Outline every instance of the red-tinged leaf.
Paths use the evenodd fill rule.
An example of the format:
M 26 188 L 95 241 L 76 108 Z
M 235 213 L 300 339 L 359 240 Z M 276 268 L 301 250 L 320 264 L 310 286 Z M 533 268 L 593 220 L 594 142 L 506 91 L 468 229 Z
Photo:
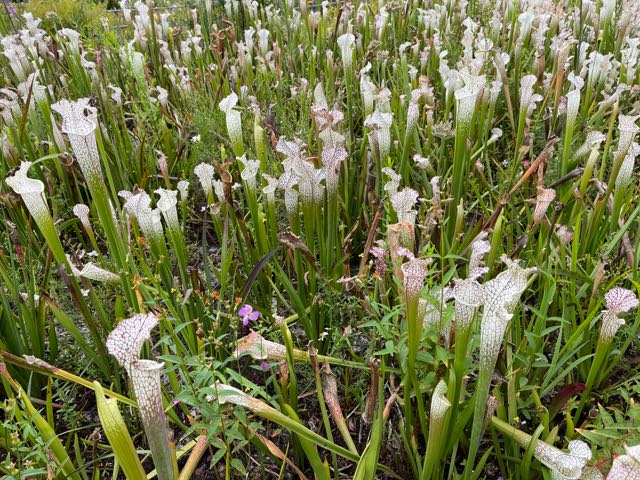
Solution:
M 569 399 L 574 396 L 583 391 L 586 387 L 584 383 L 579 382 L 575 382 L 564 387 L 559 390 L 554 397 L 549 407 L 549 415 L 551 419 L 558 413 L 565 408 Z

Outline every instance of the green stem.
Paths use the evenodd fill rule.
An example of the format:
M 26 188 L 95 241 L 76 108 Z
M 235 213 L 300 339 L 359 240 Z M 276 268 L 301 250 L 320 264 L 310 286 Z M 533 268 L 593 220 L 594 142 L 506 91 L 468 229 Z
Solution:
M 463 476 L 464 480 L 471 480 L 477 452 L 478 453 L 481 437 L 486 405 L 490 387 L 494 361 L 485 363 L 480 365 L 479 375 L 476 387 L 475 398 L 474 414 L 470 439 L 470 445 Z

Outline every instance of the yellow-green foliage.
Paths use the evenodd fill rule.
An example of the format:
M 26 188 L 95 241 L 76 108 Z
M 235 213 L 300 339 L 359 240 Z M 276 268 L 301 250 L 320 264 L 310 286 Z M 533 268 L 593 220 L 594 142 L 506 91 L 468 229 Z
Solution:
M 34 17 L 42 19 L 42 26 L 48 30 L 54 30 L 60 28 L 71 28 L 88 33 L 92 32 L 99 28 L 103 18 L 108 18 L 110 14 L 107 12 L 105 3 L 83 0 L 31 0 L 26 8 L 27 11 L 32 13 Z

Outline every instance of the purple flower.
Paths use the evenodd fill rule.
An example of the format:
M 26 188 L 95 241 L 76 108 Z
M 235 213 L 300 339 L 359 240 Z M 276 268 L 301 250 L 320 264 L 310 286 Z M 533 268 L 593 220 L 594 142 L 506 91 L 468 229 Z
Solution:
M 252 306 L 246 303 L 238 312 L 239 317 L 241 317 L 243 326 L 247 326 L 249 323 L 249 321 L 253 321 L 257 320 L 260 316 L 260 312 L 254 310 Z
M 263 371 L 268 371 L 270 367 L 270 364 L 268 362 L 264 361 L 262 363 L 261 361 L 260 367 L 261 367 Z

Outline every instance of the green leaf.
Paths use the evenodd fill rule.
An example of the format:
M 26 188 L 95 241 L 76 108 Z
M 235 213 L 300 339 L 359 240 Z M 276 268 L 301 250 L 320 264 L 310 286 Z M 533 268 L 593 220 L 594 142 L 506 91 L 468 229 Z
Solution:
M 380 381 L 378 391 L 378 407 L 372 428 L 371 437 L 357 465 L 353 480 L 375 480 L 376 474 L 377 464 L 383 436 L 384 424 L 384 415 L 383 417 L 384 406 L 383 381 Z
M 235 458 L 231 460 L 231 466 L 243 476 L 246 476 L 246 471 L 242 462 L 239 458 Z
M 97 404 L 99 418 L 106 436 L 112 448 L 115 457 L 123 471 L 127 480 L 146 480 L 146 476 L 134 445 L 117 405 L 117 400 L 112 398 L 108 399 L 106 398 L 102 387 L 98 382 L 94 382 Z
M 544 430 L 544 425 L 539 425 L 534 433 L 520 465 L 522 478 L 529 478 L 529 474 L 532 460 L 536 444 L 540 436 Z
M 383 349 L 376 351 L 373 355 L 377 356 L 381 356 L 385 355 L 392 354 L 395 346 L 393 340 L 389 340 L 385 342 L 385 346 Z
M 241 290 L 240 297 L 242 298 L 242 302 L 244 302 L 252 286 L 255 282 L 260 272 L 264 266 L 268 261 L 278 250 L 277 247 L 269 252 L 266 256 L 264 256 L 252 270 Z
M 65 477 L 74 480 L 80 480 L 77 470 L 60 439 L 46 420 L 34 407 L 25 391 L 11 379 L 9 379 L 11 385 L 18 393 L 24 404 L 24 409 L 31 421 L 37 429 L 42 437 L 47 443 L 57 462 L 60 466 Z
M 576 429 L 576 432 L 592 443 L 602 447 L 606 445 L 608 440 L 614 439 L 615 440 L 623 438 L 625 436 L 621 433 L 617 433 L 605 430 L 590 430 Z
M 330 480 L 329 468 L 327 463 L 322 461 L 318 452 L 316 444 L 312 441 L 298 434 L 298 439 L 313 470 L 316 480 Z M 294 410 L 289 405 L 285 404 L 284 407 L 286 414 L 294 421 L 301 424 L 300 420 Z

